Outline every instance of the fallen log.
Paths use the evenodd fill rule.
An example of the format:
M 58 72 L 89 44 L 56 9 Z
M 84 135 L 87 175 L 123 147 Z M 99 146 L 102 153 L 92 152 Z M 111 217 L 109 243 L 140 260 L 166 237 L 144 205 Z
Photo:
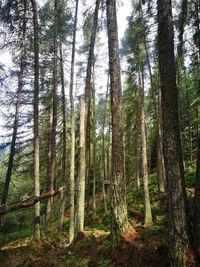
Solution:
M 58 190 L 44 193 L 40 196 L 34 196 L 26 197 L 26 198 L 19 201 L 20 202 L 9 203 L 11 204 L 0 205 L 0 217 L 8 213 L 15 211 L 19 209 L 27 208 L 32 206 L 44 199 L 52 197 L 60 193 L 64 190 L 64 187 L 62 187 L 58 189 Z

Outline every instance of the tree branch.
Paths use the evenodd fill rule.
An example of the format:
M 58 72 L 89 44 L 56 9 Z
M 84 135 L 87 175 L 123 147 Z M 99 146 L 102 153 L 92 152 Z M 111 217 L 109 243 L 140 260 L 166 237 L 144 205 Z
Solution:
M 27 198 L 22 200 L 18 202 L 12 203 L 5 205 L 0 205 L 0 218 L 1 216 L 19 209 L 27 208 L 32 206 L 36 204 L 38 202 L 44 199 L 52 197 L 58 194 L 64 190 L 64 187 L 60 187 L 58 190 L 50 192 L 43 193 L 41 196 L 35 196 L 27 197 Z

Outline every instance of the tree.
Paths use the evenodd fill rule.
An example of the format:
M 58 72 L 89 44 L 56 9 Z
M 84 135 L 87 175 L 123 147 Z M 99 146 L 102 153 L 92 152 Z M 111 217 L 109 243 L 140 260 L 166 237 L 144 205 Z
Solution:
M 163 128 L 164 150 L 164 157 L 166 173 L 166 188 L 168 196 L 168 207 L 169 229 L 169 250 L 171 266 L 187 266 L 187 253 L 190 245 L 188 233 L 187 215 L 186 208 L 186 197 L 182 156 L 179 124 L 178 103 L 178 95 L 176 83 L 176 74 L 174 53 L 173 26 L 171 0 L 159 0 L 157 5 L 158 17 L 158 44 L 159 66 L 163 116 Z
M 107 27 L 108 35 L 109 57 L 110 80 L 111 100 L 112 126 L 112 168 L 111 191 L 111 233 L 114 244 L 118 242 L 121 236 L 123 236 L 129 230 L 129 226 L 127 214 L 126 195 L 125 189 L 126 187 L 125 183 L 124 170 L 124 159 L 123 136 L 123 129 L 121 109 L 122 107 L 121 86 L 120 67 L 119 57 L 118 38 L 117 22 L 116 11 L 116 0 L 106 0 L 107 14 Z
M 71 108 L 70 113 L 70 121 L 71 131 L 70 136 L 71 136 L 70 157 L 70 223 L 69 236 L 69 240 L 70 244 L 73 241 L 75 232 L 75 204 L 74 200 L 75 194 L 75 183 L 74 178 L 75 158 L 75 123 L 74 102 L 74 89 L 73 91 L 74 83 L 74 71 L 75 55 L 76 35 L 77 28 L 78 10 L 78 6 L 79 2 L 80 1 L 76 0 L 76 7 L 74 20 L 73 31 L 72 51 L 71 60 L 70 84 L 70 104 Z
M 18 78 L 18 85 L 16 94 L 15 113 L 13 127 L 12 139 L 11 144 L 9 158 L 7 170 L 6 174 L 4 187 L 2 195 L 1 204 L 4 205 L 7 201 L 12 172 L 13 170 L 14 157 L 16 152 L 16 143 L 18 131 L 19 123 L 20 111 L 20 107 L 22 95 L 22 90 L 24 85 L 23 82 L 23 78 L 26 62 L 26 57 L 27 53 L 26 48 L 26 39 L 27 23 L 26 19 L 27 13 L 27 1 L 25 0 L 22 4 L 23 7 L 22 28 L 19 33 L 21 38 L 20 39 L 20 57 L 19 70 L 17 74 Z
M 86 77 L 85 94 L 86 114 L 86 164 L 87 171 L 86 172 L 87 178 L 88 192 L 90 191 L 89 190 L 90 180 L 89 182 L 91 170 L 90 169 L 90 121 L 91 101 L 91 88 L 92 82 L 91 84 L 92 76 L 92 70 L 94 63 L 94 52 L 96 36 L 98 24 L 98 16 L 100 3 L 101 1 L 100 0 L 96 0 L 95 8 L 94 12 L 93 21 L 90 38 L 89 51 L 88 59 L 87 64 Z M 90 195 L 88 194 L 87 198 Z
M 79 137 L 79 168 L 78 172 L 77 189 L 77 198 L 76 219 L 76 234 L 83 231 L 84 223 L 85 200 L 85 175 L 86 171 L 85 152 L 85 144 L 86 142 L 85 137 L 86 117 L 86 106 L 84 97 L 81 97 L 80 102 L 80 116 Z
M 34 35 L 34 86 L 34 172 L 35 192 L 35 196 L 39 197 L 40 195 L 40 187 L 39 166 L 39 45 L 38 30 L 39 32 L 38 21 L 37 8 L 35 0 L 31 0 L 32 6 L 33 15 Z M 35 217 L 34 221 L 35 229 L 35 239 L 38 240 L 40 239 L 40 202 L 39 202 L 35 204 Z
M 56 137 L 57 115 L 57 85 L 58 81 L 57 72 L 57 64 L 58 42 L 57 37 L 58 39 L 58 1 L 56 0 L 54 2 L 54 23 L 53 27 L 54 27 L 53 49 L 53 67 L 52 88 L 52 111 L 51 109 L 52 114 L 50 116 L 50 144 L 49 142 L 50 149 L 49 153 L 50 153 L 49 163 L 48 184 L 49 191 L 53 191 L 54 187 L 55 180 L 56 162 Z M 46 222 L 48 223 L 52 215 L 53 196 L 52 198 L 47 199 L 46 214 Z

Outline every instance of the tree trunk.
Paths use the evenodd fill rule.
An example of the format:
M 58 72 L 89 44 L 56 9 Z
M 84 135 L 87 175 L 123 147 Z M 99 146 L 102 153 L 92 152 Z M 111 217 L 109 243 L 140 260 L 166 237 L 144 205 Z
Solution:
M 26 27 L 27 22 L 26 18 L 27 14 L 27 1 L 25 0 L 24 3 L 24 12 L 23 19 L 22 32 L 20 50 L 21 54 L 19 67 L 18 78 L 18 86 L 16 96 L 15 116 L 13 126 L 13 130 L 11 144 L 9 156 L 8 165 L 5 180 L 5 182 L 2 195 L 1 203 L 2 205 L 6 204 L 8 196 L 8 194 L 11 178 L 15 153 L 15 149 L 17 136 L 19 119 L 20 111 L 20 105 L 21 97 L 23 86 L 23 76 L 25 67 L 26 53 L 25 41 L 26 33 Z
M 106 0 L 107 14 L 108 41 L 109 51 L 109 64 L 110 74 L 111 96 L 112 127 L 112 163 L 111 198 L 111 232 L 113 243 L 117 244 L 122 236 L 129 230 L 129 226 L 127 214 L 126 195 L 125 186 L 124 167 L 124 158 L 123 135 L 122 110 L 121 83 L 120 70 L 119 52 L 118 43 L 117 20 L 116 11 L 116 0 Z
M 39 32 L 38 23 L 38 19 L 37 8 L 35 0 L 31 0 L 33 13 L 34 36 L 34 73 L 35 71 L 34 78 L 34 172 L 35 192 L 35 196 L 39 197 L 40 195 L 40 186 L 39 165 L 39 114 L 39 49 L 38 30 Z M 35 204 L 34 232 L 35 232 L 34 235 L 36 240 L 40 240 L 40 202 L 39 202 Z
M 163 115 L 163 120 L 164 158 L 166 174 L 166 188 L 168 196 L 168 208 L 169 230 L 169 253 L 171 266 L 180 266 L 182 267 L 187 266 L 187 254 L 189 246 L 189 241 L 186 208 L 186 196 L 184 178 L 184 173 L 182 157 L 179 122 L 178 105 L 178 95 L 176 83 L 176 75 L 174 51 L 173 21 L 172 14 L 171 0 L 158 0 L 158 44 L 159 66 L 161 87 L 161 91 Z
M 195 198 L 194 205 L 195 203 L 194 224 L 194 229 L 195 243 L 197 254 L 200 260 L 200 139 L 199 137 L 198 144 L 197 158 L 196 165 L 196 173 L 195 190 Z
M 92 92 L 93 108 L 93 120 L 92 129 L 93 147 L 93 161 L 92 165 L 93 171 L 93 190 L 92 188 L 93 196 L 93 219 L 95 219 L 96 215 L 96 109 L 95 92 L 95 80 L 94 69 L 94 65 L 93 68 L 93 88 Z
M 104 110 L 103 118 L 102 133 L 102 157 L 101 155 L 102 163 L 102 167 L 101 165 L 102 171 L 102 188 L 104 204 L 104 210 L 107 215 L 108 210 L 107 205 L 107 203 L 106 194 L 104 181 L 106 180 L 106 166 L 105 149 L 105 126 L 106 122 L 107 108 L 107 102 L 109 86 L 109 72 L 108 74 L 107 87 L 105 103 Z
M 137 113 L 138 115 L 136 121 L 136 130 L 137 134 L 136 139 L 136 185 L 137 189 L 140 189 L 140 185 L 141 183 L 140 179 L 141 175 L 141 128 L 140 126 L 141 124 L 139 116 L 140 114 L 139 108 L 139 104 L 138 106 L 138 110 Z
M 140 137 L 141 145 L 140 150 L 141 154 L 140 159 L 141 157 L 141 171 L 143 179 L 144 187 L 144 210 L 145 208 L 144 224 L 147 226 L 152 224 L 152 219 L 151 208 L 149 192 L 148 179 L 149 181 L 148 174 L 148 166 L 147 155 L 146 140 L 145 123 L 144 104 L 144 74 L 142 69 L 139 74 L 139 114 L 138 119 L 139 117 Z
M 92 68 L 94 64 L 94 50 L 96 37 L 98 22 L 98 18 L 99 8 L 101 0 L 96 0 L 95 8 L 94 13 L 92 29 L 90 39 L 90 43 L 88 59 L 87 65 L 86 78 L 85 94 L 86 114 L 86 169 L 87 191 L 86 189 L 87 195 L 87 201 L 88 203 L 89 195 L 90 176 L 91 170 L 89 164 L 90 166 L 90 112 L 91 100 L 90 102 L 91 94 L 91 84 L 92 72 Z
M 67 187 L 66 168 L 66 110 L 65 93 L 64 74 L 63 65 L 63 61 L 62 44 L 60 40 L 60 67 L 61 83 L 62 103 L 62 186 L 66 188 Z M 60 232 L 62 229 L 63 225 L 64 213 L 65 209 L 66 197 L 67 190 L 66 190 L 62 192 L 61 191 L 60 212 L 59 221 L 59 225 L 58 225 Z
M 54 187 L 55 180 L 56 164 L 56 136 L 57 116 L 57 60 L 58 44 L 57 40 L 58 34 L 58 20 L 57 22 L 58 13 L 57 0 L 55 0 L 54 3 L 54 41 L 53 48 L 54 46 L 53 53 L 53 79 L 52 100 L 52 118 L 51 139 L 51 144 L 50 142 L 51 148 L 51 161 L 49 177 L 49 191 L 53 191 Z M 48 223 L 52 216 L 53 201 L 53 197 L 47 200 L 46 215 L 46 222 Z
M 79 169 L 77 185 L 77 206 L 76 213 L 77 211 L 76 218 L 76 234 L 83 231 L 84 224 L 84 220 L 85 200 L 85 176 L 86 172 L 85 159 L 85 127 L 86 121 L 85 123 L 86 118 L 85 114 L 86 112 L 86 108 L 85 99 L 81 97 L 80 104 L 80 119 L 79 138 Z
M 69 243 L 73 242 L 75 231 L 75 181 L 74 177 L 75 159 L 75 123 L 74 102 L 74 70 L 75 56 L 76 36 L 77 26 L 78 10 L 79 0 L 76 0 L 76 7 L 74 20 L 73 35 L 72 52 L 71 59 L 71 63 L 70 84 L 70 93 L 69 91 L 70 97 L 70 107 L 71 105 L 70 118 L 71 131 L 70 135 L 71 137 L 70 154 L 70 220 L 69 239 Z
M 162 114 L 161 101 L 161 97 L 160 86 L 158 89 L 157 108 L 157 174 L 158 188 L 159 192 L 165 192 L 165 168 L 164 164 L 163 147 L 163 140 L 162 121 Z

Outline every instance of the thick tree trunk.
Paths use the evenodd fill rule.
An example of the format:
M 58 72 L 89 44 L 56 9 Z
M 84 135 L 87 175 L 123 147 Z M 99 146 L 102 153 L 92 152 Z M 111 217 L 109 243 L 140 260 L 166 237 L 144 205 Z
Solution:
M 77 211 L 76 218 L 76 234 L 83 231 L 84 224 L 84 220 L 85 200 L 85 176 L 86 172 L 85 155 L 85 127 L 86 121 L 85 123 L 86 118 L 85 114 L 86 112 L 86 108 L 85 99 L 81 97 L 80 104 L 80 118 L 79 139 L 79 169 L 77 185 L 77 206 L 76 213 Z
M 186 208 L 186 197 L 181 146 L 179 121 L 178 108 L 178 95 L 176 83 L 176 75 L 174 51 L 173 21 L 172 14 L 171 0 L 158 0 L 158 43 L 159 65 L 161 88 L 162 105 L 163 113 L 163 124 L 164 154 L 164 158 L 166 174 L 166 189 L 168 196 L 168 208 L 169 230 L 169 253 L 171 266 L 178 266 L 182 267 L 187 266 L 187 254 L 189 246 L 189 241 Z
M 64 74 L 63 65 L 63 61 L 62 44 L 60 40 L 60 67 L 61 83 L 62 103 L 62 187 L 63 185 L 66 189 L 67 187 L 66 167 L 66 106 L 65 93 Z M 66 190 L 61 193 L 60 205 L 60 209 L 59 224 L 58 226 L 60 231 L 62 230 L 63 225 L 64 213 L 65 209 L 66 197 L 67 190 Z
M 19 120 L 20 112 L 20 105 L 21 97 L 23 86 L 23 76 L 25 67 L 26 53 L 25 41 L 26 33 L 26 27 L 27 22 L 26 18 L 27 14 L 27 2 L 28 1 L 24 0 L 24 13 L 23 17 L 22 34 L 21 39 L 20 54 L 21 52 L 20 60 L 18 76 L 18 86 L 16 94 L 15 114 L 13 126 L 13 130 L 11 144 L 9 156 L 8 165 L 5 180 L 5 182 L 2 195 L 1 203 L 2 205 L 6 204 L 8 196 L 9 189 L 11 178 L 15 153 L 15 149 L 17 136 Z
M 158 88 L 158 92 L 157 107 L 157 174 L 158 188 L 159 192 L 165 192 L 165 168 L 164 164 L 163 147 L 163 138 L 162 121 L 162 117 L 161 98 L 161 93 L 160 88 Z
M 34 172 L 35 192 L 35 196 L 39 197 L 40 195 L 40 186 L 39 165 L 39 47 L 38 30 L 39 32 L 38 23 L 38 19 L 37 8 L 35 0 L 31 0 L 33 13 L 34 36 L 34 73 L 35 71 L 34 78 Z M 36 240 L 40 240 L 40 202 L 39 202 L 35 204 L 34 232 L 34 235 Z
M 51 139 L 51 161 L 49 177 L 49 191 L 53 191 L 54 187 L 55 180 L 56 164 L 56 136 L 57 116 L 57 63 L 58 43 L 58 39 L 57 41 L 58 33 L 58 20 L 57 22 L 58 14 L 58 6 L 57 0 L 55 0 L 54 3 L 54 41 L 53 48 L 54 46 L 53 53 L 53 79 L 52 100 L 52 118 Z M 52 214 L 53 202 L 53 197 L 47 200 L 46 215 L 46 220 L 47 224 L 48 222 L 51 218 Z
M 145 210 L 144 223 L 147 226 L 152 224 L 152 217 L 150 199 L 149 192 L 148 179 L 149 181 L 148 174 L 148 166 L 147 155 L 146 140 L 145 123 L 144 104 L 144 76 L 143 69 L 139 74 L 139 115 L 140 133 L 141 149 L 140 147 L 141 157 L 140 155 L 141 161 L 141 170 L 144 186 L 144 206 Z
M 70 93 L 69 91 L 70 97 L 70 104 L 71 108 L 70 115 L 70 122 L 71 130 L 70 137 L 71 135 L 70 155 L 70 220 L 69 239 L 69 243 L 73 242 L 75 231 L 75 181 L 74 177 L 75 161 L 75 123 L 74 102 L 74 72 L 75 56 L 76 36 L 77 27 L 78 11 L 79 0 L 76 0 L 76 7 L 74 20 L 73 35 L 72 51 L 71 60 L 70 84 Z
M 106 0 L 107 12 L 107 21 L 108 35 L 109 57 L 110 80 L 111 90 L 111 100 L 112 122 L 112 163 L 111 198 L 111 232 L 113 243 L 115 244 L 119 242 L 120 237 L 124 235 L 129 230 L 129 226 L 127 214 L 126 195 L 125 186 L 124 167 L 124 158 L 123 135 L 122 110 L 121 83 L 120 70 L 119 52 L 118 43 L 117 20 L 116 11 L 116 0 Z

